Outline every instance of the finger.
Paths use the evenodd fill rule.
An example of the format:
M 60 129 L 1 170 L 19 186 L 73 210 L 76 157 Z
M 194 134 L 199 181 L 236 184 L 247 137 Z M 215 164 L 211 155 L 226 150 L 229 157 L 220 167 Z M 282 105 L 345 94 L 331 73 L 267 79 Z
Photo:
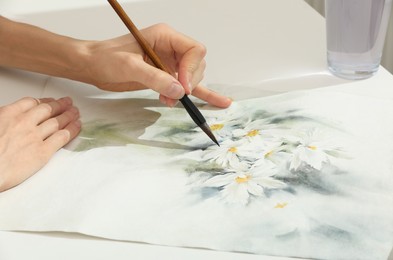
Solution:
M 148 39 L 155 39 L 154 42 L 158 41 L 162 44 L 155 44 L 155 47 L 161 57 L 166 58 L 163 60 L 168 60 L 170 66 L 178 68 L 178 78 L 181 84 L 185 89 L 187 94 L 191 94 L 191 79 L 194 72 L 198 69 L 206 54 L 206 49 L 204 45 L 181 33 L 177 32 L 167 25 L 163 24 L 153 26 L 155 30 L 145 32 Z M 174 63 L 172 64 L 173 57 L 176 57 Z M 167 53 L 169 49 L 171 52 Z
M 26 112 L 34 107 L 38 106 L 41 103 L 47 103 L 55 100 L 52 98 L 39 98 L 41 99 L 30 97 L 25 97 L 11 104 L 10 105 L 10 109 L 11 111 L 15 111 L 17 113 L 22 113 Z
M 48 103 L 56 100 L 53 98 L 39 98 L 39 100 L 40 102 L 38 103 Z
M 194 73 L 192 76 L 191 83 L 191 93 L 195 87 L 196 88 L 199 85 L 202 80 L 204 76 L 204 72 L 206 67 L 206 63 L 204 62 L 202 62 L 198 68 Z
M 55 117 L 49 119 L 45 121 L 38 126 L 38 129 L 40 133 L 43 140 L 57 131 L 66 127 L 69 123 L 78 119 L 79 117 L 79 112 L 77 108 L 75 107 L 71 107 L 63 113 Z
M 171 107 L 175 107 L 179 102 L 179 100 L 176 100 L 167 98 L 166 105 L 167 103 L 167 106 Z
M 173 107 L 177 105 L 179 101 L 180 100 L 174 99 L 173 99 L 166 97 L 162 95 L 161 96 L 160 94 L 159 99 L 162 104 L 169 106 L 167 107 Z
M 161 95 L 159 95 L 159 100 L 162 104 L 167 105 L 167 98 L 165 96 Z
M 46 153 L 51 154 L 53 154 L 72 140 L 77 136 L 81 129 L 81 124 L 80 120 L 76 120 L 71 122 L 63 129 L 57 131 L 47 138 L 44 142 L 44 143 L 46 147 Z
M 187 90 L 191 91 L 186 93 L 191 94 L 193 87 L 193 83 L 192 81 L 193 77 L 199 78 L 203 73 L 205 69 L 206 65 L 204 58 L 206 54 L 206 48 L 202 45 L 198 43 L 194 43 L 195 45 L 184 54 L 181 59 L 178 66 L 178 78 L 180 82 L 183 86 L 187 86 Z
M 52 117 L 54 117 L 62 113 L 69 107 L 72 105 L 72 101 L 70 97 L 66 97 L 58 100 L 47 102 L 49 103 L 42 103 L 26 112 L 27 119 L 28 117 L 30 121 L 37 125 L 46 120 Z
M 134 67 L 135 75 L 133 75 L 134 80 L 159 93 L 167 97 L 174 99 L 179 99 L 185 95 L 185 91 L 182 85 L 173 77 L 167 73 L 156 68 L 146 63 L 142 60 L 132 60 L 135 64 L 135 69 Z
M 15 111 L 15 113 L 23 113 L 39 105 L 40 104 L 40 100 L 32 97 L 25 97 L 21 99 L 20 99 L 9 105 L 10 112 L 11 111 Z
M 192 94 L 196 97 L 197 97 L 207 102 L 212 105 L 222 108 L 226 108 L 229 107 L 232 102 L 232 100 L 225 96 L 219 94 L 202 86 L 197 86 L 194 90 Z

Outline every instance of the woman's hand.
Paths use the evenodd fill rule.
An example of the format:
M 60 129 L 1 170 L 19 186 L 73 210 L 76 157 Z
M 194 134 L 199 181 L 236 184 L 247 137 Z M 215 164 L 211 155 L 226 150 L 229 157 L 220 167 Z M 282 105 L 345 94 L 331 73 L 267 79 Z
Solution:
M 39 100 L 32 98 L 24 98 L 6 106 L 0 107 L 0 192 L 16 186 L 28 178 L 44 166 L 49 160 L 55 152 L 65 145 L 79 133 L 81 126 L 79 119 L 79 112 L 77 108 L 72 105 L 72 100 L 67 97 L 56 100 L 48 98 Z
M 90 41 L 80 40 L 52 33 L 31 25 L 15 22 L 0 16 L 0 35 L 7 35 L 7 37 L 0 37 L 0 66 L 12 67 L 80 81 L 94 85 L 102 89 L 113 91 L 129 91 L 150 88 L 160 93 L 160 101 L 172 107 L 185 94 L 191 94 L 213 105 L 220 107 L 227 107 L 231 104 L 231 100 L 199 85 L 203 77 L 206 64 L 204 58 L 207 51 L 203 45 L 163 24 L 158 24 L 140 31 L 162 60 L 173 71 L 172 76 L 154 67 L 146 56 L 137 42 L 131 34 L 104 41 Z
M 199 85 L 200 81 L 203 79 L 206 63 L 204 59 L 206 53 L 206 49 L 203 45 L 163 24 L 158 24 L 140 31 L 153 48 L 164 63 L 174 73 L 170 75 L 154 67 L 132 35 L 126 35 L 105 41 L 91 42 L 87 45 L 87 53 L 89 54 L 83 70 L 84 77 L 83 80 L 95 85 L 100 88 L 111 91 L 126 91 L 150 88 L 160 93 L 160 101 L 169 106 L 174 106 L 178 100 L 185 94 L 191 94 L 206 101 L 211 104 L 220 107 L 228 107 L 232 101 L 228 98 L 218 94 Z

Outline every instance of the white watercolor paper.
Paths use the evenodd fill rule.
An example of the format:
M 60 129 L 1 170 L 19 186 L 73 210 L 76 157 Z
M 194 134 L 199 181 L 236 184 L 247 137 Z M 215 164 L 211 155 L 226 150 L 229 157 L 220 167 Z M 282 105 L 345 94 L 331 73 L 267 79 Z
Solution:
M 20 186 L 0 194 L 0 230 L 56 231 L 75 232 L 112 239 L 260 254 L 321 259 L 386 259 L 393 245 L 393 104 L 389 99 L 370 98 L 326 89 L 322 91 L 295 92 L 277 96 L 237 101 L 230 109 L 218 110 L 205 107 L 202 111 L 221 143 L 220 147 L 215 146 L 191 121 L 183 108 L 164 108 L 143 92 L 134 94 L 102 94 L 94 97 L 77 99 L 83 115 L 83 131 L 76 141 L 56 154 L 47 166 Z

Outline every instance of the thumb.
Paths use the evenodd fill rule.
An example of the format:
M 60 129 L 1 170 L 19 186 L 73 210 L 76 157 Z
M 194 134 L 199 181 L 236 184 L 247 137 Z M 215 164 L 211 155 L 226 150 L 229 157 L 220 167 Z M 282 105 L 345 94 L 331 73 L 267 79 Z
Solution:
M 179 99 L 183 97 L 185 93 L 184 89 L 180 82 L 171 75 L 165 72 L 150 65 L 142 60 L 137 61 L 135 68 L 135 74 L 132 79 L 155 91 L 169 98 L 174 99 Z

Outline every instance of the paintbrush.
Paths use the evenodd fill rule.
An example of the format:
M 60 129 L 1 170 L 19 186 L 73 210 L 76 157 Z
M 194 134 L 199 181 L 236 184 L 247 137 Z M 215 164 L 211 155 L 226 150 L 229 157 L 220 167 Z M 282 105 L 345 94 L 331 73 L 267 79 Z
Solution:
M 108 0 L 108 1 L 112 7 L 135 38 L 139 44 L 146 54 L 154 64 L 158 68 L 170 74 L 171 74 L 169 68 L 163 63 L 159 57 L 134 24 L 121 6 L 116 0 Z M 187 95 L 184 95 L 180 100 L 180 101 L 192 119 L 210 138 L 214 142 L 219 146 L 218 142 L 207 123 L 206 124 L 206 120 L 198 109 L 193 102 L 189 99 Z

